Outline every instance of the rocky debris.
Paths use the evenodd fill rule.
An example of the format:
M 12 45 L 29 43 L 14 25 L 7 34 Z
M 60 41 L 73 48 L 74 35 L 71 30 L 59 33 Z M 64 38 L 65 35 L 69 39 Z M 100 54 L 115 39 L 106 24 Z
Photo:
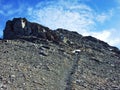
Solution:
M 59 55 L 63 53 L 61 52 L 57 51 L 60 47 L 50 42 L 46 45 L 46 43 L 42 42 L 39 44 L 21 40 L 9 40 L 6 42 L 0 42 L 0 69 L 1 67 L 0 73 L 1 79 L 0 77 L 1 87 L 2 88 L 4 87 L 7 90 L 35 90 L 52 90 L 56 89 L 55 90 L 59 89 L 60 90 L 64 90 L 66 86 L 66 81 L 65 83 L 67 72 L 68 74 L 68 70 L 70 70 L 70 67 L 72 63 L 72 57 L 71 59 L 69 54 Z M 4 83 L 3 79 L 7 81 L 7 83 L 3 84 Z M 10 51 L 7 53 L 2 53 L 7 50 L 8 51 Z M 41 55 L 41 53 L 42 52 L 46 55 Z
M 114 59 L 110 57 L 109 58 L 110 62 L 109 60 L 107 63 L 108 56 L 103 56 L 103 57 L 99 55 L 96 55 L 94 52 L 94 58 L 90 59 L 91 55 L 89 57 L 89 54 L 83 53 L 81 53 L 80 56 L 78 63 L 78 67 L 75 73 L 72 78 L 73 78 L 72 85 L 72 89 L 74 90 L 74 89 L 78 90 L 82 89 L 83 90 L 109 90 L 107 89 L 112 90 L 118 90 L 120 89 L 120 85 L 118 84 L 120 81 L 116 79 L 119 79 L 120 77 L 116 74 L 120 73 L 120 69 L 118 67 L 120 66 L 117 66 L 117 68 L 113 68 L 110 64 L 108 64 L 108 62 L 110 63 L 111 62 L 112 64 L 112 60 L 114 62 L 119 62 L 120 59 Z
M 70 31 L 63 29 L 52 30 L 36 23 L 29 22 L 27 19 L 23 18 L 16 18 L 11 21 L 8 21 L 5 28 L 4 33 L 4 39 L 0 41 L 0 90 L 120 90 L 120 51 L 118 48 L 108 45 L 108 44 L 93 37 L 89 36 L 84 37 L 76 32 Z

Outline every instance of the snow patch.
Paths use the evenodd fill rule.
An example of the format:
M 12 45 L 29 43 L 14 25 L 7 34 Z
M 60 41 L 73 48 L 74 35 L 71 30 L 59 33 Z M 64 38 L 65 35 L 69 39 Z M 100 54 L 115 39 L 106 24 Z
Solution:
M 75 49 L 77 50 L 73 50 L 72 53 L 80 53 L 82 51 L 79 49 Z

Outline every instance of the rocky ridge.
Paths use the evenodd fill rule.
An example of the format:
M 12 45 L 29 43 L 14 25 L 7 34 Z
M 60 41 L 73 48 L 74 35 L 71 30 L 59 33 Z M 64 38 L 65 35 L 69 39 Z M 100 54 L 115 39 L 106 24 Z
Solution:
M 47 27 L 41 25 L 36 23 L 30 22 L 27 19 L 23 18 L 15 18 L 11 21 L 7 21 L 6 26 L 4 30 L 4 39 L 0 41 L 0 69 L 1 67 L 0 74 L 0 90 L 120 90 L 120 55 L 120 51 L 118 48 L 108 45 L 108 44 L 93 37 L 89 36 L 84 37 L 76 32 L 70 31 L 63 29 L 52 30 Z

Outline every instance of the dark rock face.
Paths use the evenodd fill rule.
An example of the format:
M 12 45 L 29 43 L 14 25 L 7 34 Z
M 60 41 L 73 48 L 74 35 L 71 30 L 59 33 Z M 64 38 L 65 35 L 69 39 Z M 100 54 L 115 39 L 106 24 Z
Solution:
M 54 31 L 53 31 L 48 28 L 43 26 L 36 23 L 32 23 L 28 21 L 24 18 L 16 18 L 11 21 L 8 21 L 5 28 L 4 33 L 4 39 L 0 41 L 0 90 L 120 90 L 120 51 L 118 48 L 108 45 L 108 44 L 93 37 L 89 36 L 84 37 L 76 32 L 68 31 L 64 29 L 58 29 Z M 55 43 L 51 41 L 57 40 L 57 41 L 61 43 Z M 25 24 L 25 25 L 20 23 L 24 20 Z
M 7 21 L 6 26 L 4 32 L 4 37 L 2 38 L 7 39 L 14 39 L 21 38 L 25 36 L 34 36 L 38 38 L 42 38 L 48 40 L 57 41 L 59 38 L 54 31 L 53 31 L 48 28 L 43 26 L 36 23 L 32 23 L 28 21 L 26 20 L 28 19 L 22 18 L 15 18 L 11 21 L 9 21 L 11 20 Z
M 9 21 L 11 20 L 7 21 L 6 26 L 4 32 L 4 39 L 12 39 L 17 38 L 17 36 L 21 35 L 21 36 L 26 34 L 25 31 L 25 26 L 26 22 L 25 24 L 26 20 L 25 19 L 19 18 L 14 18 L 13 21 Z M 25 25 L 22 25 L 23 24 Z

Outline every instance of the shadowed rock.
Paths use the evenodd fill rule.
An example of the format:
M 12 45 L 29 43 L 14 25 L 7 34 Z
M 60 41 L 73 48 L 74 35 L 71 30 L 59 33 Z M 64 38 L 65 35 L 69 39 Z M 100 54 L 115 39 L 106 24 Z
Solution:
M 47 39 L 45 40 L 57 41 L 59 38 L 56 33 L 52 30 L 51 30 L 48 28 L 43 26 L 36 23 L 29 22 L 27 19 L 23 18 L 14 18 L 12 21 L 8 20 L 6 24 L 6 26 L 4 30 L 4 35 L 3 35 L 4 37 L 2 38 L 7 39 L 12 39 L 21 38 L 25 36 L 34 36 L 38 38 Z

